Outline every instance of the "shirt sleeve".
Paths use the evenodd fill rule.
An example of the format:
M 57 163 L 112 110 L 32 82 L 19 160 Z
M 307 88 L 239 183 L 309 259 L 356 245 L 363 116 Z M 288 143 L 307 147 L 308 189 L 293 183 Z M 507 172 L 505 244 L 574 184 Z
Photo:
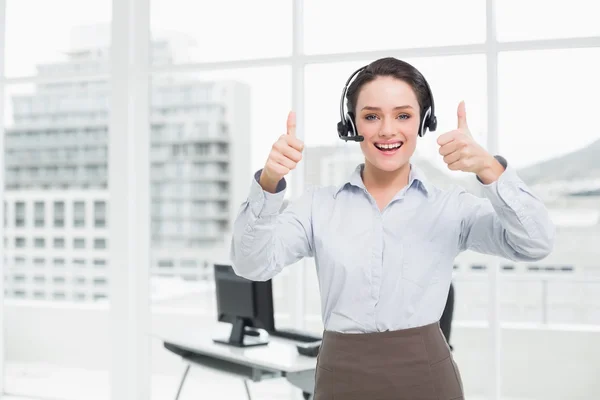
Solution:
M 275 276 L 285 267 L 313 254 L 311 215 L 313 194 L 313 190 L 307 190 L 297 199 L 291 202 L 285 210 L 281 211 L 287 186 L 285 179 L 280 181 L 274 193 L 270 193 L 262 189 L 259 183 L 259 178 L 262 170 L 258 170 L 252 181 L 248 198 L 242 205 L 234 223 L 230 254 L 234 270 L 239 276 L 258 281 L 265 281 Z
M 484 198 L 477 197 L 465 191 L 459 192 L 459 206 L 461 218 L 461 231 L 460 244 L 461 250 L 471 250 L 486 254 L 497 255 L 515 261 L 538 261 L 548 256 L 554 247 L 555 233 L 555 227 L 544 204 L 527 186 L 518 176 L 515 170 L 502 159 L 505 170 L 496 182 L 486 185 L 481 183 Z

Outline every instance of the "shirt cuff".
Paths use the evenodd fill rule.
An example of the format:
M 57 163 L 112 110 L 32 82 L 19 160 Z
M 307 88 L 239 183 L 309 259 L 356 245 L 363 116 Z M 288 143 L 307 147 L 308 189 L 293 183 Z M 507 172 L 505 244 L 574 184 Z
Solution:
M 505 158 L 501 156 L 497 155 L 493 157 L 503 166 L 504 170 L 508 169 L 507 168 L 507 162 Z M 484 184 L 483 183 L 479 176 L 476 175 L 477 180 L 482 184 Z
M 503 157 L 499 156 L 494 156 L 503 166 L 505 170 L 496 181 L 489 184 L 481 184 L 483 190 L 483 194 L 495 205 L 512 208 L 518 212 L 524 211 L 520 209 L 522 206 L 519 200 L 519 193 L 525 184 L 519 177 L 515 169 L 511 167 Z
M 252 181 L 250 190 L 249 201 L 250 206 L 254 214 L 258 218 L 264 216 L 270 216 L 278 214 L 283 204 L 287 183 L 283 177 L 278 183 L 275 193 L 271 193 L 266 191 L 260 186 L 259 181 L 262 172 L 262 168 L 254 174 L 254 178 Z

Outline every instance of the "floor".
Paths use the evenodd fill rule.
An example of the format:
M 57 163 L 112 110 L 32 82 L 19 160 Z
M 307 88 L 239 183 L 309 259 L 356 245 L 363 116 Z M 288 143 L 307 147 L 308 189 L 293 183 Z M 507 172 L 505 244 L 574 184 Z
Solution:
M 3 400 L 38 400 L 42 399 L 57 400 L 109 400 L 110 390 L 108 373 L 104 371 L 93 371 L 38 364 L 26 365 L 6 364 L 5 393 Z M 201 398 L 213 398 L 221 400 L 230 400 L 246 399 L 246 392 L 243 380 L 210 370 L 194 366 L 190 371 L 180 396 L 178 400 L 189 400 Z M 274 379 L 257 383 L 249 382 L 249 387 L 253 400 L 267 399 L 274 400 L 302 400 L 301 392 L 282 379 Z M 160 375 L 154 374 L 151 379 L 151 400 L 175 399 L 181 376 L 175 375 Z M 181 374 L 184 369 L 183 364 Z
M 5 386 L 6 395 L 1 399 L 9 400 L 109 400 L 109 380 L 107 372 L 65 368 L 39 364 L 22 364 L 5 364 L 6 371 Z M 242 380 L 208 369 L 194 367 L 190 371 L 180 396 L 179 400 L 207 399 L 230 400 L 246 400 L 245 388 Z M 291 386 L 285 379 L 275 379 L 258 383 L 249 383 L 252 400 L 303 400 L 300 391 Z M 151 400 L 174 400 L 181 376 L 171 375 L 160 375 L 154 374 L 151 380 Z M 469 396 L 469 400 L 485 400 L 485 397 Z M 527 400 L 525 399 L 506 399 L 501 400 Z

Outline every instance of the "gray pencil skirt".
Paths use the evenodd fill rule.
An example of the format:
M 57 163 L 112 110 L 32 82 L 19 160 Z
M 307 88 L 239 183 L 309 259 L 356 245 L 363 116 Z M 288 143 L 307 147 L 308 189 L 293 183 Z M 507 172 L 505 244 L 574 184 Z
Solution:
M 314 400 L 353 399 L 386 400 L 453 400 L 464 399 L 461 377 L 438 322 L 426 326 L 402 330 L 359 334 L 349 334 L 330 331 L 325 331 L 317 362 Z

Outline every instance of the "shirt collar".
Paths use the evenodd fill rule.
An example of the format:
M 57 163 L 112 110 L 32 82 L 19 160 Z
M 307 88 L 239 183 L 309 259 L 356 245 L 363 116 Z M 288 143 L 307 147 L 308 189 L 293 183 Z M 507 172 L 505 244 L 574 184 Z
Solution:
M 407 190 L 411 189 L 413 186 L 419 189 L 428 197 L 431 192 L 431 186 L 423 172 L 411 162 L 411 167 L 409 175 L 409 181 Z M 350 175 L 337 189 L 333 197 L 337 197 L 338 193 L 346 188 L 348 185 L 358 187 L 366 191 L 362 177 L 362 172 L 364 168 L 364 163 L 360 163 Z

